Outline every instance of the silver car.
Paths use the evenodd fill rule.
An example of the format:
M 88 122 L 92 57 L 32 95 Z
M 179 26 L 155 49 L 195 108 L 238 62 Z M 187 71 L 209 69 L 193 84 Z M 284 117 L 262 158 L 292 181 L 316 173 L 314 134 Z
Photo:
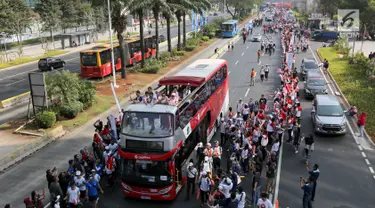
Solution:
M 313 102 L 313 108 L 311 114 L 314 130 L 315 132 L 325 134 L 346 134 L 347 129 L 346 124 L 346 118 L 343 110 L 337 97 L 333 95 L 317 95 Z
M 262 38 L 262 37 L 259 33 L 255 33 L 257 34 L 252 35 L 251 40 L 254 42 L 260 42 Z

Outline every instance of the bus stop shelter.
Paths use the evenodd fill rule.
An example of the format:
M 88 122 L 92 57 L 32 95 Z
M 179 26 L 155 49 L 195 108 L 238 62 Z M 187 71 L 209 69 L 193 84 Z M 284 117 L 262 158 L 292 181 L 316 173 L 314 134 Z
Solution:
M 60 39 L 61 41 L 62 49 L 64 49 L 68 47 L 72 47 L 79 46 L 86 44 L 90 44 L 90 40 L 91 32 L 89 31 L 81 31 L 83 32 L 65 33 L 56 35 L 55 38 Z

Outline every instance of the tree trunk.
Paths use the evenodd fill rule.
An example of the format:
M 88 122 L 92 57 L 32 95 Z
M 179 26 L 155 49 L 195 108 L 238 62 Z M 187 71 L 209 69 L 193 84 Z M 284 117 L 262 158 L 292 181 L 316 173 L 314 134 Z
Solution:
M 167 23 L 167 32 L 168 48 L 168 52 L 172 52 L 171 36 L 170 29 L 170 22 L 171 24 L 170 20 L 170 17 L 168 17 L 170 16 L 166 17 Z
M 52 43 L 53 49 L 55 49 L 54 37 L 52 28 L 51 27 L 50 32 Z M 48 50 L 48 49 L 47 48 L 47 50 Z
M 156 58 L 159 59 L 159 33 L 158 29 L 159 25 L 158 24 L 159 18 L 159 14 L 158 9 L 154 9 L 153 11 L 155 20 L 155 44 L 156 54 Z
M 187 13 L 183 12 L 183 47 L 187 46 L 186 45 L 186 14 Z
M 177 21 L 177 35 L 178 41 L 177 46 L 177 50 L 181 50 L 181 17 L 180 12 L 178 12 L 176 13 Z
M 141 8 L 138 13 L 139 14 L 140 28 L 140 39 L 141 55 L 141 59 L 142 57 L 141 63 L 141 67 L 143 68 L 145 64 L 145 56 L 144 52 L 145 54 L 144 38 L 144 28 L 143 15 L 143 11 Z
M 235 15 L 231 12 L 229 8 L 228 3 L 226 3 L 226 7 L 228 12 L 229 12 L 232 17 L 233 19 Z
M 121 77 L 122 79 L 126 79 L 126 66 L 128 62 L 126 58 L 127 56 L 125 55 L 129 53 L 126 53 L 126 51 L 129 48 L 125 46 L 128 44 L 124 44 L 124 38 L 122 34 L 121 33 L 117 33 L 117 36 L 119 43 L 120 56 L 121 62 Z

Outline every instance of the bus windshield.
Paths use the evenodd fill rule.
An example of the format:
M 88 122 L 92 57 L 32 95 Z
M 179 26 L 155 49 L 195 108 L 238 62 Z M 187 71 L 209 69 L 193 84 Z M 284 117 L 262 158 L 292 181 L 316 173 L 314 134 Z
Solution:
M 95 53 L 89 53 L 91 54 L 85 53 L 83 54 L 81 54 L 81 61 L 83 66 L 96 66 L 97 64 L 97 57 Z
M 227 32 L 232 32 L 233 30 L 233 25 L 231 24 L 222 24 L 222 31 Z
M 145 160 L 127 159 L 123 159 L 122 166 L 122 180 L 126 183 L 130 185 L 145 186 L 149 188 L 152 187 L 162 187 L 170 185 L 172 182 L 171 175 L 168 168 L 168 161 L 155 161 Z
M 162 113 L 140 112 L 128 112 L 130 111 L 124 113 L 123 122 L 122 133 L 126 135 L 135 137 L 152 138 L 160 138 L 173 136 L 173 118 L 172 114 L 166 113 Z

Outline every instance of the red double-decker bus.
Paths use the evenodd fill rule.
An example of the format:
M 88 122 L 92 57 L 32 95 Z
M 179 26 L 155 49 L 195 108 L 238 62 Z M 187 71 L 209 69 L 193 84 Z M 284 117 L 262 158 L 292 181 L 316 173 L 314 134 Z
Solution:
M 208 143 L 213 136 L 217 129 L 221 115 L 226 113 L 229 105 L 228 82 L 228 66 L 226 60 L 214 59 L 203 59 L 195 62 L 173 76 L 165 77 L 159 81 L 159 87 L 154 90 L 170 95 L 176 86 L 182 99 L 177 105 L 157 104 L 152 105 L 138 104 L 131 104 L 125 109 L 122 123 L 119 153 L 121 157 L 121 168 L 122 190 L 124 195 L 135 198 L 150 200 L 173 200 L 179 192 L 187 179 L 187 171 L 186 166 L 190 159 L 196 159 L 196 153 L 194 149 L 199 142 Z M 183 97 L 182 92 L 191 92 Z
M 81 73 L 81 77 L 98 78 L 104 77 L 111 74 L 112 72 L 111 49 L 110 44 L 102 44 L 104 45 L 94 47 L 91 49 L 80 52 Z M 126 38 L 124 39 L 127 43 L 126 50 L 129 52 L 125 54 L 126 64 L 128 66 L 132 66 L 134 65 L 142 60 L 140 42 L 140 37 L 136 38 Z M 156 54 L 156 47 L 155 37 L 149 36 L 144 37 L 144 51 L 146 59 L 151 57 Z M 119 45 L 116 41 L 114 44 L 114 49 L 115 69 L 120 71 L 121 67 L 121 61 L 120 56 Z

